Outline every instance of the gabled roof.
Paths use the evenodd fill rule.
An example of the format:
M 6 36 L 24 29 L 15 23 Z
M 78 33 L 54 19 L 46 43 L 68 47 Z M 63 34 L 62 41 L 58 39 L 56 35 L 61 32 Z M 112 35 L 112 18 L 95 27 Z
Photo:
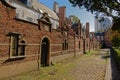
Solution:
M 37 1 L 39 0 L 33 0 L 32 5 L 35 10 L 40 10 L 46 13 L 48 13 L 48 15 L 54 19 L 59 20 L 59 19 L 56 13 L 51 9 L 39 2 Z
M 1 2 L 7 6 L 12 7 L 10 8 L 17 9 L 15 7 L 6 2 L 6 0 L 0 0 Z
M 32 7 L 30 7 L 29 8 L 34 10 L 43 12 L 44 13 L 48 13 L 49 17 L 53 18 L 51 19 L 59 20 L 59 19 L 56 13 L 51 9 L 41 3 L 37 0 L 32 0 Z M 10 0 L 19 4 L 21 4 L 26 7 L 29 7 L 27 6 L 23 4 L 17 0 Z M 10 4 L 8 0 L 5 0 L 6 4 L 7 3 L 12 6 L 14 5 L 12 4 Z M 3 1 L 4 1 L 4 0 L 3 0 Z

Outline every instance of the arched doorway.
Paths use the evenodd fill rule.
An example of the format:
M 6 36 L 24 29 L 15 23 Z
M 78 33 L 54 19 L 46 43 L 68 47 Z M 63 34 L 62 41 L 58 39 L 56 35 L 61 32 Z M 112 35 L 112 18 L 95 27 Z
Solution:
M 50 54 L 49 48 L 50 42 L 49 44 L 49 39 L 48 38 L 44 38 L 42 41 L 41 46 L 41 66 L 45 67 L 43 66 L 49 66 L 49 52 Z

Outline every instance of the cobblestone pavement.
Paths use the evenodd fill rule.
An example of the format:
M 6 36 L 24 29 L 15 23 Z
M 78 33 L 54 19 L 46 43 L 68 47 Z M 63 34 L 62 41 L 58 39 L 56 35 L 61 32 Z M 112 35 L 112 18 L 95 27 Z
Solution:
M 80 61 L 78 63 L 70 72 L 67 78 L 65 79 L 69 80 L 69 77 L 71 77 L 71 80 L 104 80 L 106 67 L 107 58 L 109 58 L 109 54 L 107 54 L 108 52 L 108 50 L 99 50 L 99 52 L 95 54 L 93 54 L 90 56 L 86 55 L 81 57 Z
M 40 71 L 35 71 L 28 73 L 23 74 L 18 76 L 7 79 L 8 80 L 104 80 L 106 71 L 107 58 L 109 58 L 108 50 L 106 49 L 107 50 L 103 49 L 105 50 L 100 50 L 97 52 L 91 55 L 89 54 L 84 54 L 80 56 L 72 58 L 70 58 L 67 60 L 65 60 L 53 66 L 43 68 L 42 67 Z

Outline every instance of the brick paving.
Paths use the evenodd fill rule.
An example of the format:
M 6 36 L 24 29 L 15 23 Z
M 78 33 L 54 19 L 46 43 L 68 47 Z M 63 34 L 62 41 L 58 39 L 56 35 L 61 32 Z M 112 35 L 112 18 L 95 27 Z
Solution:
M 107 54 L 108 50 L 100 50 L 98 53 L 94 54 L 93 54 L 90 56 L 86 55 L 81 57 L 81 58 L 77 65 L 71 70 L 69 74 L 66 78 L 66 80 L 70 80 L 68 79 L 71 78 L 71 80 L 104 80 L 105 75 L 106 67 L 107 58 L 109 58 L 109 54 Z

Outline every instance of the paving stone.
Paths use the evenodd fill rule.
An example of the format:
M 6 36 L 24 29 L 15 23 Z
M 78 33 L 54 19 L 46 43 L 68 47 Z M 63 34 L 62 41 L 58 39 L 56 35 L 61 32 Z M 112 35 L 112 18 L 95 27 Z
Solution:
M 82 58 L 78 64 L 71 70 L 68 76 L 72 77 L 73 80 L 104 80 L 105 75 L 106 63 L 106 59 L 102 58 L 102 56 L 106 56 L 107 54 L 107 52 L 105 51 L 98 51 L 100 52 L 96 55 L 97 54 L 94 54 L 90 56 L 81 56 L 85 58 Z

